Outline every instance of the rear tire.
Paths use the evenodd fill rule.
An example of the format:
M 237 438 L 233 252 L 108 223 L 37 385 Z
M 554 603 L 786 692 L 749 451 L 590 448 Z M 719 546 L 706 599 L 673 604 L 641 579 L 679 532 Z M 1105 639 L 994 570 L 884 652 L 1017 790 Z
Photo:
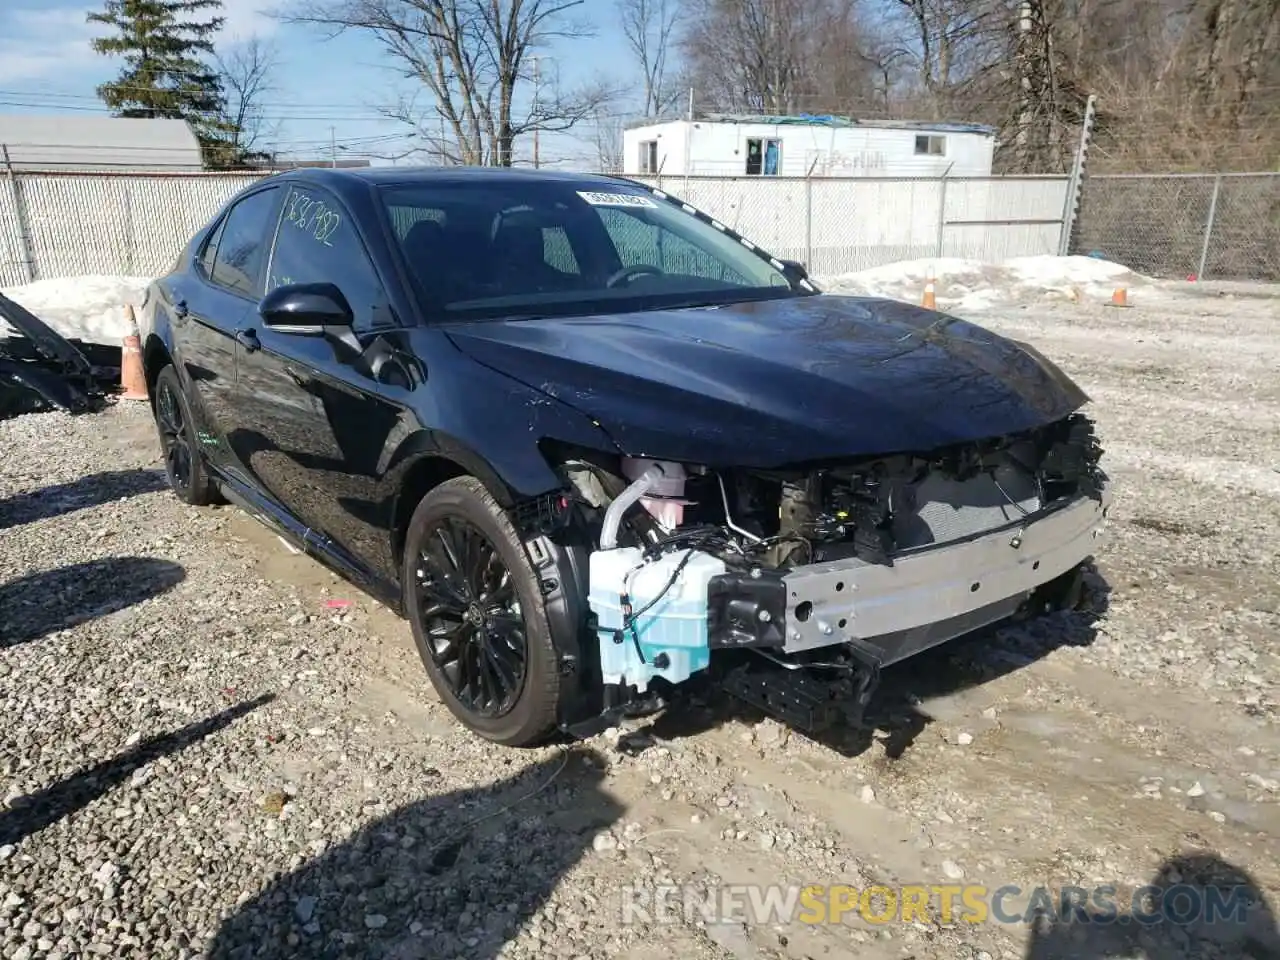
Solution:
M 449 480 L 430 491 L 417 506 L 408 524 L 402 574 L 405 609 L 426 671 L 443 702 L 465 726 L 487 740 L 511 747 L 531 747 L 545 741 L 557 726 L 561 681 L 539 581 L 516 532 L 503 509 L 475 477 L 464 476 Z
M 220 502 L 221 498 L 209 472 L 199 445 L 190 406 L 174 367 L 170 364 L 161 369 L 153 387 L 153 410 L 169 485 L 179 499 L 195 507 Z

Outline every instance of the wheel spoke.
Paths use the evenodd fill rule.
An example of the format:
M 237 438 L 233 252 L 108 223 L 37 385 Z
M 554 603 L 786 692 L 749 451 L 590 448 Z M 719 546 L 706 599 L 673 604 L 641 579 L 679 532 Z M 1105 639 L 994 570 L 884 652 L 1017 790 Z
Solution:
M 465 658 L 467 671 L 469 697 L 472 707 L 483 712 L 488 703 L 488 696 L 485 687 L 486 680 L 481 669 L 481 656 L 474 630 L 470 635 L 466 648 Z
M 516 601 L 514 583 L 508 570 L 502 564 L 494 550 L 485 566 L 482 577 L 482 588 L 478 596 L 479 601 L 491 608 L 506 608 Z
M 466 609 L 466 600 L 445 577 L 427 569 L 417 580 L 421 600 L 429 603 L 432 611 L 446 612 L 460 616 Z M 423 616 L 438 615 L 437 612 L 429 613 L 424 608 Z
M 173 389 L 166 384 L 157 399 L 157 407 L 164 432 L 173 436 L 181 436 L 185 425 L 183 419 L 180 406 Z
M 424 533 L 419 554 L 420 569 L 413 583 L 415 604 L 426 641 L 426 649 L 452 695 L 464 709 L 484 718 L 501 716 L 511 709 L 523 684 L 528 661 L 527 638 L 514 578 L 494 544 L 474 525 L 458 517 L 444 517 Z
M 451 576 L 462 572 L 459 556 L 459 548 L 451 521 L 447 521 L 436 529 L 436 536 L 443 554 L 446 568 Z
M 504 699 L 515 691 L 519 684 L 520 676 L 517 668 L 510 663 L 506 661 L 498 645 L 493 642 L 495 638 L 486 638 L 482 645 L 487 661 L 496 675 Z
M 475 532 L 468 530 L 466 537 L 466 573 L 468 585 L 473 596 L 480 597 L 485 590 L 485 574 L 497 553 L 489 543 Z
M 498 687 L 494 680 L 485 651 L 486 644 L 483 637 L 477 637 L 474 649 L 476 659 L 475 668 L 482 699 L 481 704 L 482 708 L 490 710 L 501 705 L 501 698 L 498 694 Z

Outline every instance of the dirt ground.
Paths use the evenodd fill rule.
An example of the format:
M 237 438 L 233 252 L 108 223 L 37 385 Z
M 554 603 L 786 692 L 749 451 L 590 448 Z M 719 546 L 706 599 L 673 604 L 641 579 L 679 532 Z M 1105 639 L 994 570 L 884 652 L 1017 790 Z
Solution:
M 1108 538 L 1098 555 L 1092 615 L 1070 614 L 953 643 L 888 672 L 874 706 L 875 733 L 812 741 L 729 702 L 696 703 L 581 744 L 511 752 L 465 735 L 431 693 L 405 625 L 233 508 L 186 509 L 158 485 L 156 440 L 144 408 L 120 407 L 90 421 L 40 415 L 0 424 L 0 789 L 0 956 L 526 957 L 659 958 L 924 958 L 1280 957 L 1274 910 L 1280 875 L 1280 290 L 1208 287 L 1123 308 L 1065 303 L 1005 309 L 973 319 L 1038 347 L 1092 394 L 1116 496 Z M 686 910 L 624 912 L 630 887 L 792 885 L 1016 887 L 1003 912 L 1022 913 L 1035 887 L 1116 887 L 1117 923 L 974 922 L 930 907 L 907 921 L 874 922 L 881 899 L 834 922 L 707 921 Z M 1124 923 L 1133 890 L 1151 884 L 1193 892 L 1248 882 L 1260 893 L 1233 923 Z

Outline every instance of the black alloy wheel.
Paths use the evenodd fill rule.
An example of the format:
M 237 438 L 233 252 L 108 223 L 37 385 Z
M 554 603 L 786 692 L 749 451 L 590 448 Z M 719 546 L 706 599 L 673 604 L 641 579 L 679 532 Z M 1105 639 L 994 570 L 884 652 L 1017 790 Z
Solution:
M 414 589 L 432 656 L 457 700 L 476 716 L 496 719 L 509 713 L 516 703 L 524 683 L 528 660 L 528 640 L 513 577 L 491 542 L 474 526 L 461 518 L 445 517 L 436 522 L 425 534 L 419 552 Z
M 186 433 L 186 421 L 175 387 L 167 381 L 158 384 L 156 400 L 156 418 L 159 429 L 164 460 L 170 481 L 176 487 L 185 487 L 189 485 L 191 474 L 192 452 Z
M 543 598 L 541 579 L 507 513 L 476 477 L 461 476 L 445 481 L 427 493 L 416 506 L 405 533 L 402 561 L 403 605 L 423 664 L 441 700 L 460 722 L 485 739 L 507 746 L 524 747 L 544 743 L 558 726 L 562 695 L 567 696 Z
M 190 408 L 175 370 L 171 364 L 162 369 L 153 386 L 153 412 L 159 436 L 166 474 L 170 487 L 181 500 L 192 505 L 205 505 L 219 501 L 218 493 L 211 480 L 203 456 L 197 447 L 196 432 Z

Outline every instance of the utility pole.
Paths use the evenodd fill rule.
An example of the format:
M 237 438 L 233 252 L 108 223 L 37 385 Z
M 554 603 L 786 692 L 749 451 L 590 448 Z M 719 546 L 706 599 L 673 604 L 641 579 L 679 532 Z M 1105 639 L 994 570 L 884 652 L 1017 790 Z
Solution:
M 1087 100 L 1085 113 L 1082 124 L 1080 141 L 1069 180 L 1059 244 L 1059 256 L 1069 255 L 1078 213 L 1085 172 L 1088 151 L 1096 118 L 1096 95 L 1090 94 Z
M 535 55 L 533 59 L 534 102 L 533 109 L 533 165 L 536 170 L 540 165 L 539 142 L 539 127 L 538 110 L 540 90 L 540 57 Z
M 1032 23 L 1032 9 L 1030 0 L 1022 0 L 1019 6 L 1017 57 L 1019 68 L 1020 110 L 1016 140 L 1019 163 L 1025 167 L 1028 162 L 1030 131 L 1032 120 L 1032 102 L 1030 52 L 1030 46 Z

